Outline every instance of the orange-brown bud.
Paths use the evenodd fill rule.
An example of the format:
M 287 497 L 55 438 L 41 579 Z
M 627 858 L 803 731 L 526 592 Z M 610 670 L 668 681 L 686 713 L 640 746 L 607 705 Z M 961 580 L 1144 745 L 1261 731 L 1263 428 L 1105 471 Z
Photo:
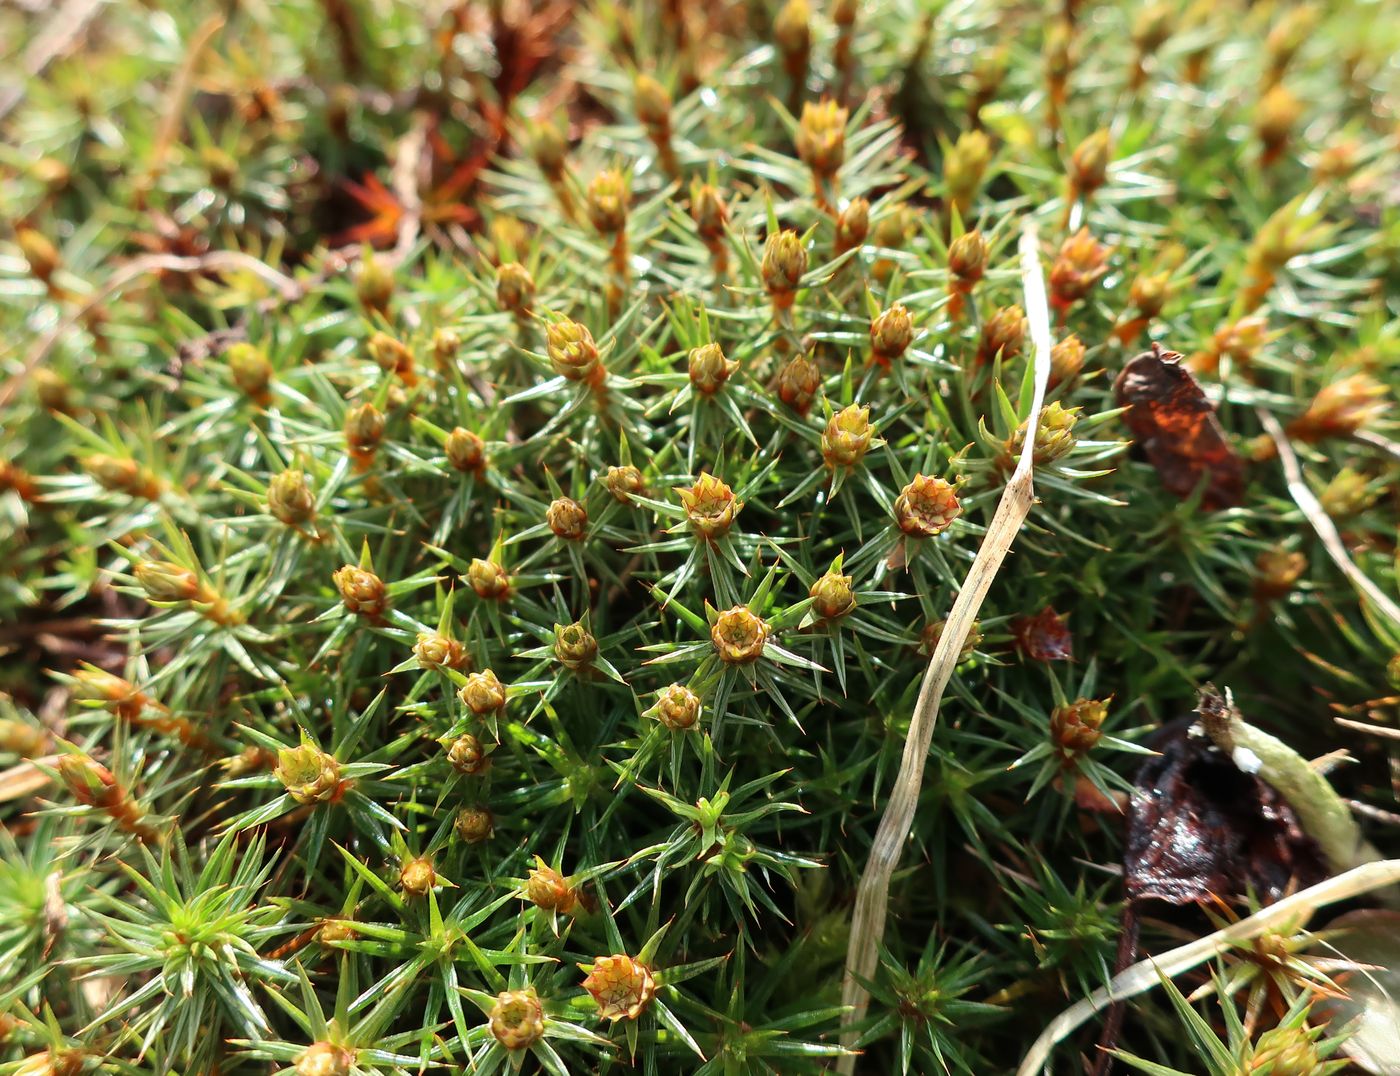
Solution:
M 528 314 L 536 292 L 536 284 L 530 272 L 521 264 L 514 262 L 500 264 L 496 272 L 496 291 L 497 301 L 501 309 L 520 314 Z
M 502 601 L 509 597 L 511 592 L 511 581 L 508 571 L 501 565 L 489 559 L 475 558 L 469 563 L 467 575 L 468 582 L 477 596 L 485 600 Z
M 914 333 L 912 320 L 908 311 L 902 304 L 897 302 L 871 320 L 870 335 L 873 361 L 882 366 L 889 366 L 891 361 L 902 356 L 912 341 Z
M 1100 278 L 1107 273 L 1108 248 L 1101 245 L 1089 232 L 1087 228 L 1081 228 L 1079 232 L 1064 241 L 1049 274 L 1050 297 L 1053 304 L 1062 309 L 1085 297 Z
M 836 223 L 835 251 L 838 255 L 863 245 L 869 232 L 869 219 L 870 203 L 865 197 L 856 197 L 839 213 Z
M 712 474 L 705 473 L 688 489 L 682 488 L 676 489 L 693 533 L 707 540 L 714 540 L 727 533 L 744 503 L 737 500 L 731 488 L 724 482 Z
M 377 619 L 383 615 L 389 604 L 387 589 L 383 581 L 371 571 L 347 564 L 336 570 L 332 575 L 332 580 L 340 594 L 345 608 L 353 614 L 370 619 Z
M 482 807 L 464 807 L 456 816 L 454 827 L 459 837 L 468 844 L 475 844 L 483 842 L 491 838 L 494 831 L 494 816 L 489 809 Z
M 933 537 L 948 529 L 962 512 L 955 487 L 941 478 L 919 474 L 901 492 L 894 503 L 894 517 L 901 531 L 913 537 Z
M 583 505 L 567 496 L 562 496 L 552 501 L 547 510 L 546 521 L 553 534 L 566 541 L 578 541 L 583 539 L 587 534 L 588 514 Z
M 577 892 L 561 873 L 537 858 L 537 866 L 530 870 L 526 886 L 526 896 L 534 905 L 542 910 L 566 914 L 572 911 L 577 901 Z
M 582 324 L 569 319 L 552 322 L 546 327 L 547 354 L 555 373 L 569 380 L 597 384 L 605 374 L 597 347 L 589 330 Z
M 761 658 L 771 633 L 769 624 L 745 606 L 739 605 L 717 614 L 714 618 L 710 631 L 712 643 L 721 660 L 726 664 L 737 665 L 752 664 Z
M 767 239 L 761 265 L 761 274 L 766 288 L 777 306 L 790 305 L 794 294 L 807 270 L 808 256 L 805 246 L 796 231 L 784 230 L 770 235 Z
M 777 391 L 780 400 L 799 414 L 805 416 L 809 411 L 822 382 L 820 370 L 803 355 L 799 354 L 789 360 L 779 372 L 777 380 Z
M 1304 441 L 1317 441 L 1331 437 L 1350 437 L 1384 415 L 1389 408 L 1387 387 L 1366 373 L 1356 373 L 1323 387 L 1303 414 L 1289 425 L 1288 431 L 1291 436 Z
M 489 766 L 490 759 L 481 742 L 475 735 L 465 734 L 453 740 L 447 747 L 447 757 L 450 764 L 457 772 L 466 775 L 478 775 L 484 772 Z
M 475 716 L 482 717 L 503 711 L 507 702 L 507 688 L 496 676 L 490 668 L 467 675 L 465 684 L 458 690 L 458 697 Z
M 621 1019 L 636 1020 L 651 1003 L 656 993 L 656 984 L 652 971 L 646 966 L 623 954 L 596 958 L 591 967 L 585 966 L 588 974 L 582 985 L 598 1005 L 599 1017 L 614 1021 Z
M 1101 727 L 1107 716 L 1109 700 L 1081 699 L 1072 703 L 1056 706 L 1052 712 L 1049 725 L 1051 740 L 1066 759 L 1083 754 L 1094 747 L 1101 737 Z
M 444 444 L 444 452 L 449 465 L 460 472 L 479 475 L 485 470 L 486 464 L 485 444 L 482 438 L 476 434 L 461 427 L 455 427 L 449 434 Z
M 1019 355 L 1027 330 L 1027 320 L 1021 306 L 1012 305 L 999 308 L 983 323 L 979 341 L 978 362 L 991 362 L 999 353 L 1006 361 Z
M 1086 349 L 1083 343 L 1076 334 L 1070 334 L 1053 346 L 1051 353 L 1051 369 L 1049 382 L 1051 388 L 1072 381 L 1083 368 Z

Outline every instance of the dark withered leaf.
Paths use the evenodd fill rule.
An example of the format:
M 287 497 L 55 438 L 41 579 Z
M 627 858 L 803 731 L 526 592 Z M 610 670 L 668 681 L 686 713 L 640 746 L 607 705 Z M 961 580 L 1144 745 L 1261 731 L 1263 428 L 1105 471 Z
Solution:
M 1208 476 L 1201 505 L 1209 511 L 1241 504 L 1244 486 L 1243 464 L 1226 439 L 1213 408 L 1190 372 L 1180 365 L 1180 354 L 1155 348 L 1130 359 L 1114 383 L 1118 405 L 1128 408 L 1123 417 L 1138 445 L 1157 472 L 1165 489 L 1184 499 Z
M 1037 661 L 1068 661 L 1073 659 L 1072 637 L 1064 620 L 1051 606 L 1032 616 L 1017 619 L 1011 626 L 1018 648 L 1027 656 Z
M 1152 746 L 1161 753 L 1140 767 L 1130 802 L 1124 863 L 1128 897 L 1159 900 L 1177 904 L 1241 898 L 1250 893 L 1266 904 L 1277 900 L 1291 888 L 1310 885 L 1328 876 L 1317 842 L 1304 833 L 1292 808 L 1272 787 L 1258 777 L 1241 770 L 1201 732 L 1192 733 L 1193 719 L 1184 719 L 1164 728 Z

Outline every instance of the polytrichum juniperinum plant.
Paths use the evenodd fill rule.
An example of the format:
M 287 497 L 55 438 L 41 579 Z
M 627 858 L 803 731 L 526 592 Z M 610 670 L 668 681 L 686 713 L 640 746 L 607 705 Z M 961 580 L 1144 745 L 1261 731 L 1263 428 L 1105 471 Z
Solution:
M 1056 1014 L 1097 995 L 1120 961 L 1126 812 L 1159 727 L 1190 719 L 1205 682 L 1219 684 L 1289 765 L 1348 749 L 1360 764 L 1331 769 L 1326 832 L 1292 834 L 1294 848 L 1358 826 L 1368 857 L 1393 855 L 1395 694 L 1397 243 L 1394 25 L 1380 4 L 947 4 L 916 12 L 901 3 L 141 5 L 123 2 L 0 11 L 10 88 L 0 95 L 0 327 L 0 967 L 0 1073 L 406 1073 L 438 1069 L 735 1073 L 1013 1071 Z M 1277 999 L 1253 987 L 1188 1010 L 1155 980 L 1126 1001 L 1117 1046 L 1126 1062 L 1195 1072 L 1198 1049 L 1255 1072 L 1289 1051 L 1325 1066 L 1353 1049 L 1327 1001 L 1355 973 L 1332 967 Z M 911 794 L 909 836 L 879 842 L 892 861 L 883 931 L 847 975 L 858 892 L 887 805 Z M 1254 909 L 1246 890 L 1142 922 L 1143 953 L 1161 953 Z M 1008 487 L 1027 515 L 994 578 L 972 571 Z M 1321 961 L 1322 914 L 1276 928 L 1292 961 Z M 1257 951 L 1218 954 L 1221 983 L 1260 983 Z M 935 725 L 915 706 L 930 659 L 948 676 Z M 1057 1066 L 1096 1053 L 1093 1025 L 1054 1045 Z M 1026 227 L 1045 280 L 1045 310 L 1026 292 Z M 869 1008 L 843 1009 L 842 980 Z M 1182 970 L 1181 996 L 1209 986 Z

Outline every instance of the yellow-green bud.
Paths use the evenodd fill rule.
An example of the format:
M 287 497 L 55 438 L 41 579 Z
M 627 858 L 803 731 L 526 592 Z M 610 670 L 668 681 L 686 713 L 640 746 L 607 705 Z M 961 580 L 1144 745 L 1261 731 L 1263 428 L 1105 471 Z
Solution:
M 526 886 L 526 898 L 543 910 L 567 914 L 574 908 L 577 898 L 576 891 L 561 873 L 545 864 L 537 858 L 537 867 L 530 870 Z
M 606 236 L 623 231 L 626 224 L 630 193 L 627 179 L 619 169 L 611 168 L 598 173 L 589 184 L 586 193 L 586 206 L 589 218 L 595 229 Z
M 833 469 L 840 467 L 853 467 L 859 464 L 868 450 L 876 431 L 869 421 L 870 407 L 852 404 L 831 416 L 821 437 L 821 451 L 826 465 Z
M 548 323 L 546 330 L 547 354 L 555 373 L 569 380 L 596 384 L 602 379 L 604 373 L 598 350 L 588 327 L 569 319 Z
M 692 179 L 690 202 L 691 215 L 696 225 L 699 236 L 708 243 L 715 243 L 723 238 L 728 217 L 728 210 L 722 194 L 713 185 L 702 182 L 697 178 Z
M 258 400 L 266 396 L 273 374 L 272 366 L 263 350 L 247 342 L 236 342 L 226 349 L 224 357 L 235 385 L 251 399 Z
M 702 708 L 702 702 L 698 695 L 683 684 L 672 684 L 658 692 L 657 702 L 646 711 L 647 715 L 655 717 L 661 724 L 673 731 L 685 731 L 695 726 L 699 719 Z
M 536 286 L 532 274 L 522 265 L 515 262 L 508 262 L 499 266 L 496 272 L 496 294 L 498 303 L 503 310 L 524 314 L 528 312 L 535 296 Z
M 469 563 L 467 575 L 469 584 L 480 599 L 501 601 L 509 597 L 511 584 L 509 574 L 503 566 L 489 559 L 475 558 Z
M 702 395 L 712 395 L 719 391 L 734 370 L 737 369 L 738 363 L 728 361 L 719 343 L 710 343 L 690 349 L 688 357 L 688 368 L 690 381 L 695 390 Z
M 790 305 L 793 293 L 797 290 L 808 265 L 808 255 L 801 239 L 795 231 L 784 230 L 770 235 L 767 239 L 761 265 L 761 273 L 765 286 L 777 305 Z
M 316 517 L 315 498 L 301 470 L 289 469 L 274 476 L 269 483 L 267 497 L 268 512 L 287 526 L 300 526 L 308 523 Z
M 367 349 L 372 359 L 380 369 L 387 373 L 403 375 L 411 374 L 414 366 L 413 353 L 403 342 L 382 331 L 377 331 L 372 334 L 367 343 Z
M 334 799 L 342 789 L 339 763 L 333 756 L 310 743 L 305 743 L 295 748 L 283 748 L 278 751 L 278 764 L 272 773 L 295 801 L 304 805 L 322 803 Z
M 469 674 L 464 685 L 459 689 L 458 697 L 474 715 L 481 717 L 500 712 L 505 708 L 507 700 L 507 689 L 490 668 L 478 672 Z
M 491 1034 L 501 1046 L 510 1051 L 526 1049 L 542 1039 L 545 1031 L 543 1008 L 533 986 L 522 990 L 500 992 L 489 1014 L 488 1021 Z
M 181 565 L 166 561 L 147 561 L 136 565 L 133 575 L 150 600 L 162 602 L 191 601 L 200 595 L 201 589 L 197 573 Z
M 359 457 L 371 456 L 376 451 L 382 440 L 385 429 L 385 416 L 374 404 L 366 402 L 347 411 L 344 426 L 344 434 L 348 448 L 355 455 Z
M 845 128 L 849 115 L 848 110 L 829 98 L 817 103 L 805 101 L 795 139 L 798 156 L 818 177 L 831 177 L 839 170 L 844 160 Z
M 834 620 L 845 616 L 854 610 L 857 604 L 857 599 L 852 587 L 852 577 L 828 571 L 814 582 L 809 591 L 812 602 L 812 608 L 817 616 L 825 620 Z
M 1087 196 L 1101 188 L 1106 180 L 1108 166 L 1112 158 L 1113 148 L 1112 136 L 1107 128 L 1101 128 L 1086 137 L 1073 151 L 1070 164 L 1070 173 L 1075 192 Z
M 554 625 L 555 640 L 553 649 L 556 659 L 567 668 L 573 671 L 582 671 L 590 666 L 598 654 L 598 644 L 595 637 L 580 622 L 567 625 Z

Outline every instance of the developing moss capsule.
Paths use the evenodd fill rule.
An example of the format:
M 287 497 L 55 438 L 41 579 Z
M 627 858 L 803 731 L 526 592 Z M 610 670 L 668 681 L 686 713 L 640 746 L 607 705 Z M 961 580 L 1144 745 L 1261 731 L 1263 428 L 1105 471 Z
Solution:
M 536 856 L 536 867 L 531 869 L 528 876 L 525 895 L 529 901 L 542 910 L 564 914 L 572 911 L 577 901 L 577 892 L 560 872 L 549 866 Z
M 259 348 L 247 342 L 236 342 L 228 347 L 224 353 L 224 358 L 235 385 L 248 397 L 258 403 L 266 403 L 270 398 L 268 389 L 273 377 L 273 368 L 265 353 Z
M 831 179 L 841 167 L 845 153 L 845 130 L 849 111 L 828 98 L 819 103 L 805 102 L 803 108 L 795 139 L 798 156 L 811 170 L 818 182 Z
M 901 357 L 912 342 L 914 330 L 908 310 L 900 303 L 895 303 L 872 320 L 870 331 L 872 361 L 881 366 L 888 367 L 892 361 Z
M 1080 698 L 1074 702 L 1058 706 L 1052 711 L 1049 726 L 1051 739 L 1066 760 L 1089 752 L 1102 737 L 1101 727 L 1108 713 L 1108 700 L 1099 700 Z
M 646 493 L 646 483 L 642 472 L 633 465 L 609 466 L 603 478 L 603 484 L 619 504 L 629 505 L 633 503 L 632 495 Z
M 447 746 L 447 758 L 453 769 L 462 774 L 472 776 L 482 774 L 489 766 L 489 756 L 478 738 L 470 733 L 458 737 Z
M 777 391 L 780 400 L 800 415 L 805 416 L 809 411 L 821 386 L 821 374 L 817 367 L 801 353 L 792 357 L 781 369 L 777 378 Z
M 870 203 L 865 197 L 858 197 L 851 200 L 837 217 L 836 225 L 835 254 L 838 256 L 863 245 L 869 232 L 869 219 Z
M 359 470 L 367 469 L 372 462 L 383 437 L 385 429 L 385 416 L 374 404 L 366 402 L 347 411 L 344 424 L 344 435 L 348 451 Z
M 733 372 L 738 367 L 738 363 L 727 359 L 720 345 L 715 342 L 690 349 L 688 356 L 688 373 L 690 381 L 696 392 L 704 396 L 712 396 L 720 390 Z
M 150 600 L 160 602 L 177 602 L 194 600 L 201 595 L 202 588 L 196 573 L 184 566 L 167 561 L 146 561 L 137 565 L 132 573 Z
M 802 277 L 807 272 L 808 258 L 806 249 L 797 233 L 790 230 L 784 230 L 768 236 L 761 264 L 762 278 L 776 308 L 785 309 L 791 306 Z
M 594 385 L 600 384 L 605 375 L 597 347 L 587 327 L 569 318 L 549 323 L 546 328 L 546 350 L 554 372 L 568 380 Z
M 580 622 L 567 625 L 555 625 L 554 631 L 555 639 L 553 648 L 555 657 L 561 664 L 572 671 L 579 672 L 588 668 L 598 655 L 598 644 L 596 639 Z
M 829 571 L 814 582 L 809 591 L 812 602 L 812 609 L 817 616 L 824 620 L 835 620 L 846 616 L 856 608 L 857 599 L 853 589 L 851 576 Z
M 686 731 L 694 727 L 699 720 L 703 703 L 697 694 L 683 684 L 672 684 L 658 692 L 657 701 L 644 713 L 654 718 L 667 728 L 676 732 Z
M 421 668 L 428 670 L 464 668 L 468 660 L 464 645 L 459 641 L 438 632 L 420 632 L 413 648 L 414 656 Z
M 367 343 L 367 349 L 371 358 L 384 373 L 396 375 L 407 384 L 416 384 L 413 352 L 406 344 L 385 332 L 377 331 L 372 334 Z
M 431 857 L 416 857 L 408 860 L 402 865 L 399 879 L 400 887 L 407 896 L 421 897 L 425 895 L 437 884 L 438 880 Z
M 980 335 L 977 357 L 979 363 L 991 362 L 999 354 L 1005 359 L 1012 359 L 1020 354 L 1027 329 L 1027 320 L 1021 306 L 1012 305 L 997 309 L 983 324 Z

